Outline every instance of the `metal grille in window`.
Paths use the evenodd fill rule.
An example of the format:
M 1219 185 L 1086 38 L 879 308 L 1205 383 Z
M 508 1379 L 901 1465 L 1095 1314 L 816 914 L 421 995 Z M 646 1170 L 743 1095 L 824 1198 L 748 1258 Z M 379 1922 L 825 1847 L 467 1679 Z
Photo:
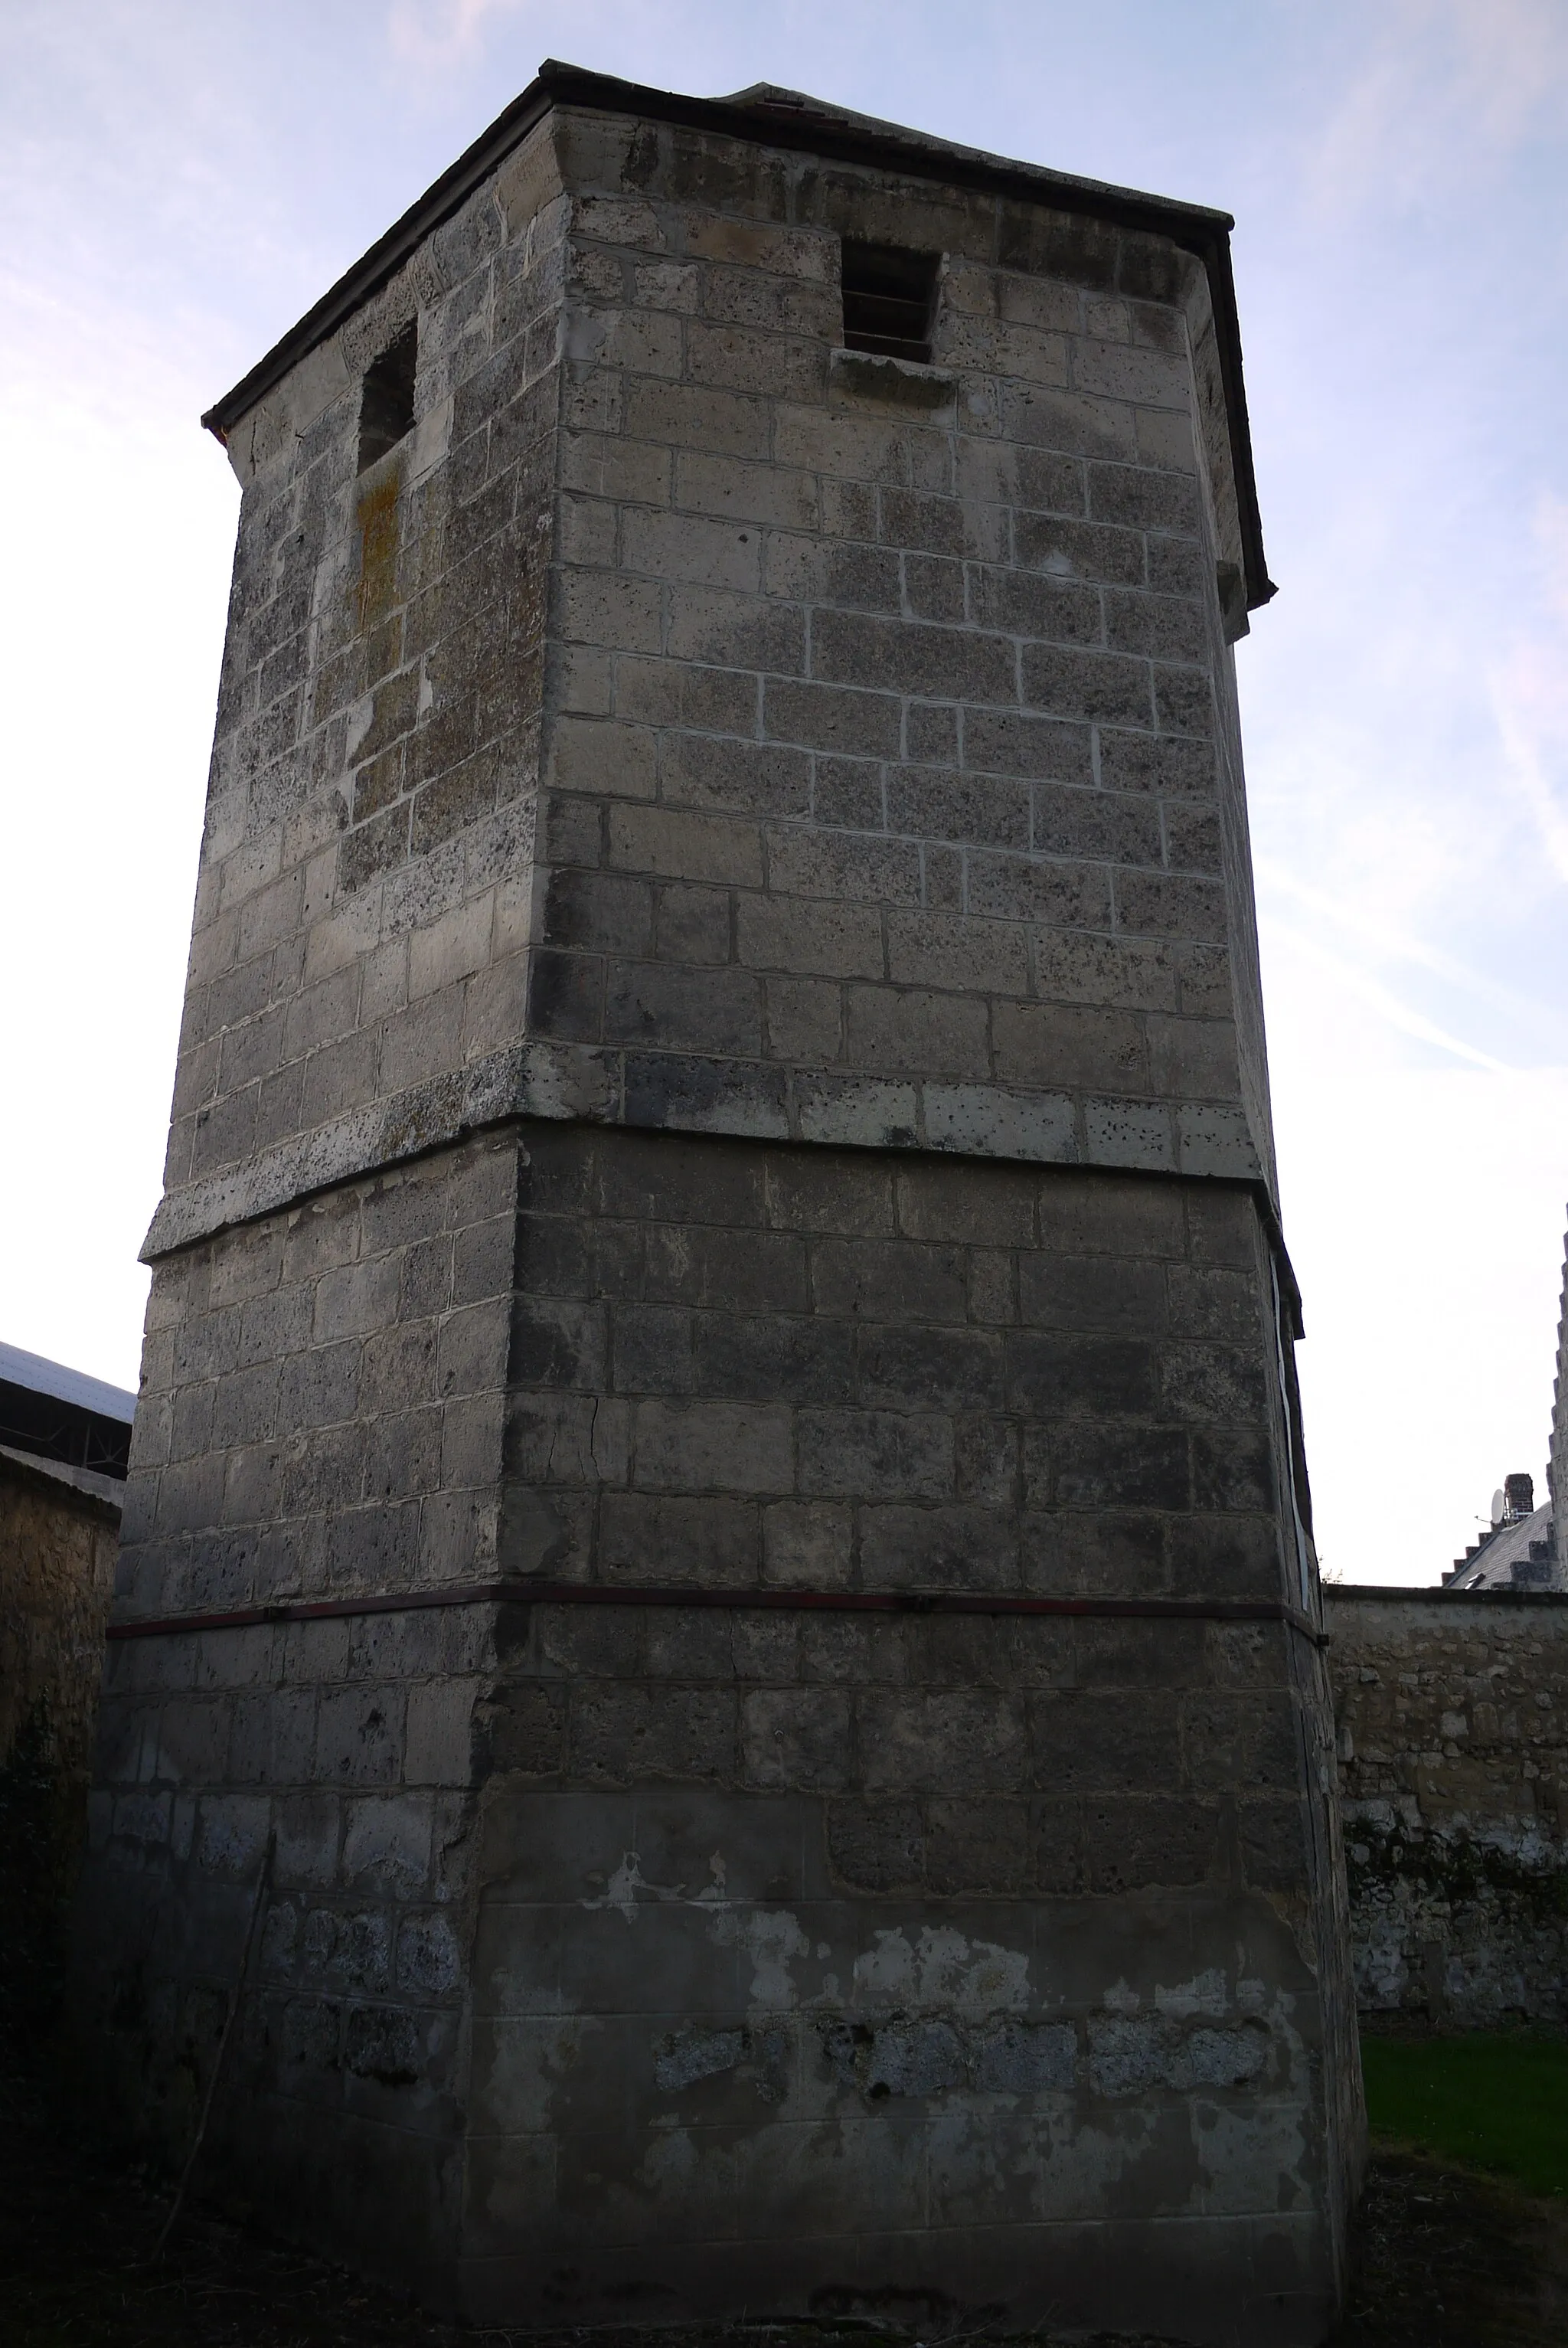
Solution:
M 405 437 L 413 425 L 417 351 L 417 324 L 410 323 L 393 344 L 368 367 L 364 382 L 360 423 L 358 470 L 362 473 Z
M 938 255 L 845 242 L 842 253 L 844 347 L 923 363 L 930 362 Z

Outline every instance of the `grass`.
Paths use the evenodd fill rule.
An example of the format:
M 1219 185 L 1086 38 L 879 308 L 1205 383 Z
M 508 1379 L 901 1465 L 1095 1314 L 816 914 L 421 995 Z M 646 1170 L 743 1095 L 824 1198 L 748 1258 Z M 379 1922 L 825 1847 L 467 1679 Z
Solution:
M 1419 2148 L 1434 2157 L 1510 2177 L 1533 2194 L 1568 2197 L 1568 2037 L 1522 2031 L 1439 2039 L 1362 2038 L 1362 2062 L 1369 2123 L 1374 2135 Z

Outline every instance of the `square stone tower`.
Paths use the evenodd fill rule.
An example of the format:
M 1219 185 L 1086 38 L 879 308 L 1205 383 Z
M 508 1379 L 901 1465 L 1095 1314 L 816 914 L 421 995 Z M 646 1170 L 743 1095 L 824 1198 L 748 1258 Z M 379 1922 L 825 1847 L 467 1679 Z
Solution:
M 211 415 L 245 489 L 133 1461 L 81 1933 L 77 2008 L 100 2076 L 174 2153 L 213 2089 L 200 2182 L 478 2320 L 523 2327 L 739 2314 L 1130 2328 L 1207 2343 L 1316 2343 L 1335 2312 L 1360 2127 L 1315 1572 L 1291 1366 L 1296 1302 L 1277 1226 L 1231 643 L 1266 596 L 1224 216 L 993 159 L 770 88 L 696 101 L 553 66 Z

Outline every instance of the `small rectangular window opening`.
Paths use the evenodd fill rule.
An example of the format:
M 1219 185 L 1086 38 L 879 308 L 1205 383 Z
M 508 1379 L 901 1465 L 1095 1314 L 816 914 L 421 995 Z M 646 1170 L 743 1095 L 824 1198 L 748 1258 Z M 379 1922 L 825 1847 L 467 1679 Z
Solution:
M 417 324 L 412 321 L 400 334 L 395 341 L 371 364 L 364 376 L 360 420 L 358 470 L 363 473 L 405 437 L 413 425 L 417 348 Z
M 843 341 L 847 349 L 894 356 L 922 364 L 929 364 L 938 256 L 895 248 L 846 242 L 842 248 Z

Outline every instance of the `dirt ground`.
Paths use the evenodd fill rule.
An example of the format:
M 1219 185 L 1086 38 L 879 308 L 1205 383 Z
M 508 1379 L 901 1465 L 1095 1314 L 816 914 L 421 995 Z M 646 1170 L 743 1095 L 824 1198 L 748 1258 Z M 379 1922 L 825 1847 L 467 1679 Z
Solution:
M 166 2188 L 103 2162 L 75 2137 L 45 2082 L 12 2070 L 0 2080 L 0 2340 L 6 2348 L 507 2348 L 508 2334 L 460 2333 L 342 2271 L 221 2219 L 196 2201 L 183 2212 L 161 2260 L 151 2256 L 169 2205 Z M 1533 2202 L 1494 2183 L 1396 2152 L 1376 2158 L 1362 2210 L 1357 2290 L 1337 2348 L 1563 2348 L 1568 2340 L 1568 2205 Z M 706 2348 L 762 2348 L 782 2340 L 826 2342 L 815 2327 L 687 2334 Z M 561 2334 L 558 2348 L 646 2348 L 647 2334 Z M 860 2328 L 843 2337 L 869 2348 L 876 2336 Z M 677 2348 L 676 2334 L 663 2333 L 660 2348 Z

